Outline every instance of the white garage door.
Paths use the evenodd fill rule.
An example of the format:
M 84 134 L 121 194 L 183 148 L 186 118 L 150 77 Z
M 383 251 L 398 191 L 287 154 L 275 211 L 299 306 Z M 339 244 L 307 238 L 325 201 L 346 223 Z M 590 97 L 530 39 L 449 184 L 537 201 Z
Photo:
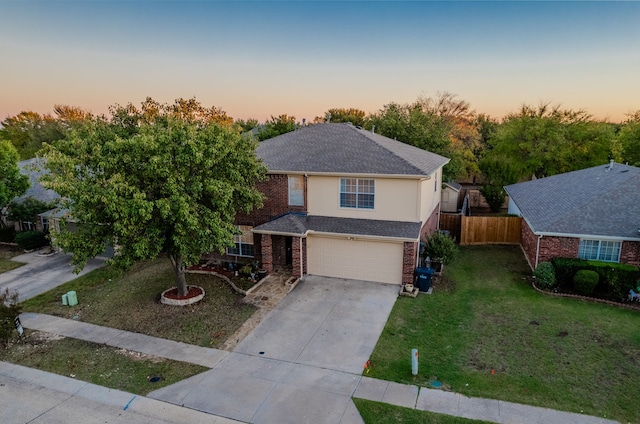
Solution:
M 307 252 L 308 274 L 350 279 L 401 284 L 402 278 L 403 250 L 403 243 L 395 243 L 359 240 L 349 240 L 345 238 L 333 238 L 308 236 L 307 241 Z

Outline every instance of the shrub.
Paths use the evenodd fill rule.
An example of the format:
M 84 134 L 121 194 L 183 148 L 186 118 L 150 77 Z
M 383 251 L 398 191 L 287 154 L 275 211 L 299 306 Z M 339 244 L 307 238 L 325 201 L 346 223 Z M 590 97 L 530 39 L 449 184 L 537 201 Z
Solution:
M 13 242 L 15 238 L 15 231 L 13 228 L 9 227 L 10 228 L 0 228 L 0 242 Z
M 12 294 L 6 287 L 4 292 L 0 294 L 0 340 L 6 345 L 11 338 L 15 330 L 15 324 L 14 322 L 15 318 L 19 316 L 21 311 L 21 307 L 18 303 L 18 294 L 15 290 Z
M 425 243 L 424 251 L 425 255 L 430 257 L 433 259 L 440 258 L 444 264 L 448 264 L 456 258 L 458 252 L 458 248 L 455 243 L 454 239 L 440 232 L 436 232 L 430 236 Z
M 15 240 L 19 247 L 25 250 L 30 250 L 38 248 L 47 245 L 48 241 L 44 232 L 40 231 L 23 231 L 16 234 Z
M 580 294 L 587 296 L 593 295 L 594 290 L 598 283 L 599 277 L 597 272 L 590 270 L 584 269 L 578 271 L 573 278 L 573 284 L 576 291 Z
M 556 275 L 554 266 L 549 262 L 543 262 L 538 265 L 533 274 L 535 278 L 536 283 L 535 283 L 538 288 L 545 290 L 549 290 L 554 288 L 557 284 L 556 279 Z
M 640 275 L 640 271 L 635 267 L 631 265 L 598 261 L 590 261 L 574 258 L 555 258 L 552 261 L 556 271 L 556 276 L 559 287 L 563 290 L 568 290 L 572 287 L 573 277 L 580 269 L 587 269 L 596 272 L 599 276 L 599 282 L 594 291 L 595 296 L 618 301 L 627 297 L 630 289 L 634 288 Z

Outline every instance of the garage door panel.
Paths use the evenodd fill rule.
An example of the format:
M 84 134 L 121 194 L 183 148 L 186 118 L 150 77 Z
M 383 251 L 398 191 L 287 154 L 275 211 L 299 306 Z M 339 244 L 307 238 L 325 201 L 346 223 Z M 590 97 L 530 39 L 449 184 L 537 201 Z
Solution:
M 403 244 L 363 240 L 351 240 L 344 238 L 318 237 L 307 237 L 307 248 L 308 273 L 315 275 L 401 284 L 402 275 L 402 266 Z

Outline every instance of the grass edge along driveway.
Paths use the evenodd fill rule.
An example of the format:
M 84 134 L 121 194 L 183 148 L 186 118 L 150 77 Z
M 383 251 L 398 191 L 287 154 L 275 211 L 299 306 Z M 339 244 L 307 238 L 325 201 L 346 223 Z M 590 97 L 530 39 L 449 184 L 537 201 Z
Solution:
M 640 316 L 638 312 L 580 300 L 551 297 L 534 291 L 526 278 L 531 272 L 519 247 L 503 246 L 462 247 L 458 260 L 445 269 L 445 284 L 435 287 L 432 295 L 421 294 L 416 298 L 399 297 L 371 358 L 370 377 L 427 387 L 433 379 L 441 382 L 444 388 L 469 396 L 490 398 L 604 417 L 625 422 L 640 422 L 640 409 L 638 405 L 638 377 L 640 373 Z M 419 349 L 419 374 L 411 376 L 411 348 Z

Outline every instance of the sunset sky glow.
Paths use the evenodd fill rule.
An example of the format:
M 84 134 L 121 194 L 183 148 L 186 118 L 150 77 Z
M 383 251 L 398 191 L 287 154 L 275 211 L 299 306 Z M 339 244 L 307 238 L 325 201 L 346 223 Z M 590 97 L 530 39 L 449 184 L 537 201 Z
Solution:
M 195 96 L 203 105 L 220 107 L 233 117 L 265 119 L 272 115 L 286 114 L 310 121 L 332 107 L 356 107 L 372 113 L 388 102 L 412 102 L 420 95 L 432 96 L 447 91 L 470 103 L 474 110 L 499 118 L 525 104 L 549 102 L 573 109 L 584 109 L 596 117 L 620 122 L 627 113 L 640 109 L 640 2 L 515 2 L 295 1 L 283 2 L 261 1 L 179 1 L 0 1 L 0 79 L 0 120 L 24 110 L 51 113 L 55 104 L 75 105 L 102 114 L 110 104 L 141 103 L 148 95 L 163 103 Z

